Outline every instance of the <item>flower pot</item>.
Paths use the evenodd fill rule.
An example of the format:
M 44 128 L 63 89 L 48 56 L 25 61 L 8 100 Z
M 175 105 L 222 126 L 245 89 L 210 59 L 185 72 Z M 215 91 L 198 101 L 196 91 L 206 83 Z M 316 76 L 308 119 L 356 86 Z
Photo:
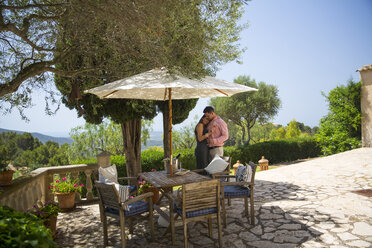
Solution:
M 14 171 L 12 170 L 7 170 L 9 171 L 4 171 L 0 172 L 0 186 L 6 186 L 10 185 L 12 180 Z
M 58 205 L 61 210 L 69 210 L 74 208 L 75 206 L 75 192 L 70 192 L 68 193 L 56 193 L 58 201 Z
M 147 187 L 149 188 L 144 188 L 143 191 L 144 193 L 151 192 L 155 195 L 152 196 L 152 201 L 154 204 L 158 204 L 159 198 L 159 190 L 157 188 L 153 187 Z M 144 200 L 147 201 L 147 199 Z
M 52 236 L 54 236 L 56 232 L 57 216 L 53 216 L 55 217 L 49 217 L 49 218 L 44 220 L 44 226 L 45 226 L 51 230 Z

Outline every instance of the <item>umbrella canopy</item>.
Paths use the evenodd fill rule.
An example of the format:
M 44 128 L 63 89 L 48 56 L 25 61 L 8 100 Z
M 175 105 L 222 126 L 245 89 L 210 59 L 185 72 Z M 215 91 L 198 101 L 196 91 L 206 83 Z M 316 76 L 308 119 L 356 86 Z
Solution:
M 135 75 L 84 91 L 84 93 L 89 93 L 94 94 L 103 99 L 111 99 L 118 98 L 152 100 L 169 100 L 170 138 L 170 154 L 172 154 L 172 110 L 171 99 L 177 99 L 205 98 L 210 97 L 228 97 L 234 94 L 249 91 L 257 91 L 257 89 L 239 84 L 229 82 L 208 76 L 201 79 L 192 79 L 184 77 L 179 74 L 171 74 L 165 69 L 154 69 L 152 70 Z M 172 165 L 171 168 L 171 176 L 172 172 Z
M 169 100 L 168 89 L 172 89 L 172 99 L 181 99 L 200 98 L 226 96 L 230 96 L 237 93 L 248 91 L 258 90 L 253 88 L 238 84 L 229 82 L 208 76 L 201 79 L 190 79 L 176 74 L 170 75 L 166 69 L 154 69 L 149 71 L 142 73 L 88 90 L 83 91 L 86 93 L 91 93 L 96 95 L 101 98 L 121 98 L 134 99 L 157 100 Z

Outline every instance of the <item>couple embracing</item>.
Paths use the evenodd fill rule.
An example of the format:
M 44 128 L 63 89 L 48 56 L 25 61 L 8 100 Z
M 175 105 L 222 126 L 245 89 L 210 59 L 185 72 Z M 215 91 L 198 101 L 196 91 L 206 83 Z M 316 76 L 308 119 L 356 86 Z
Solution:
M 223 156 L 223 147 L 224 143 L 228 138 L 228 130 L 227 125 L 214 111 L 213 107 L 207 106 L 203 111 L 204 114 L 201 118 L 196 126 L 195 131 L 197 146 L 195 150 L 195 153 L 197 165 L 197 169 L 203 169 L 208 166 L 209 162 L 213 159 L 215 155 Z

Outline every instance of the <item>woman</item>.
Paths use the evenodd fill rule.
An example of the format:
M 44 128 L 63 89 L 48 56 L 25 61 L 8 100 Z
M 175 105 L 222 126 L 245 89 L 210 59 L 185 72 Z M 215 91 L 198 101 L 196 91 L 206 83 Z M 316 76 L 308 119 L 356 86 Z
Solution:
M 197 144 L 195 151 L 196 162 L 197 164 L 196 168 L 199 169 L 204 169 L 208 164 L 208 157 L 209 153 L 207 139 L 211 134 L 211 133 L 212 132 L 208 133 L 207 126 L 209 122 L 209 121 L 204 114 L 201 119 L 199 121 L 195 128 L 195 132 Z

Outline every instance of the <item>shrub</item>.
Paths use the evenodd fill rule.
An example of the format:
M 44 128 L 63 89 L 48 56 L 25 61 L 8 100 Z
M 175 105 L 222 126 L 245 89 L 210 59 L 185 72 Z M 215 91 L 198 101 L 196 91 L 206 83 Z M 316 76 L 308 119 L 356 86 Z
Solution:
M 50 230 L 45 227 L 42 220 L 38 218 L 33 214 L 29 213 L 18 212 L 11 208 L 6 206 L 0 206 L 0 241 L 1 247 L 43 247 L 47 248 L 52 247 L 57 247 L 56 243 L 53 241 L 52 236 Z
M 146 172 L 150 171 L 154 169 L 158 171 L 160 170 L 164 170 L 164 161 L 163 163 L 164 155 L 163 148 L 151 147 L 149 149 L 145 150 L 141 153 L 141 157 L 142 171 Z
M 239 147 L 234 151 L 231 152 L 234 161 L 239 160 L 243 163 L 251 161 L 257 164 L 263 155 L 271 163 L 287 162 L 299 159 L 314 157 L 321 155 L 321 151 L 319 146 L 315 139 L 306 137 L 307 138 L 298 138 L 282 140 L 276 140 L 259 143 L 252 145 Z
M 321 151 L 319 146 L 315 139 L 310 137 L 302 137 L 300 138 L 296 138 L 281 140 L 273 140 L 246 146 L 234 147 L 224 147 L 224 156 L 232 157 L 232 161 L 233 165 L 238 159 L 242 164 L 251 161 L 257 164 L 263 155 L 269 160 L 270 164 L 291 161 L 306 158 L 321 156 Z M 141 153 L 142 164 L 142 171 L 145 172 L 153 170 L 164 170 L 164 153 L 162 148 L 155 147 L 151 147 Z M 194 148 L 189 148 L 187 149 L 180 149 L 173 152 L 174 156 L 180 153 L 181 155 L 179 159 L 183 168 L 192 170 L 196 169 L 196 165 L 194 152 Z M 111 164 L 115 164 L 117 167 L 119 177 L 126 177 L 126 169 L 125 156 L 111 156 Z M 77 163 L 96 163 L 96 160 L 90 160 L 88 161 L 80 161 Z M 81 182 L 85 183 L 85 177 L 82 181 Z

